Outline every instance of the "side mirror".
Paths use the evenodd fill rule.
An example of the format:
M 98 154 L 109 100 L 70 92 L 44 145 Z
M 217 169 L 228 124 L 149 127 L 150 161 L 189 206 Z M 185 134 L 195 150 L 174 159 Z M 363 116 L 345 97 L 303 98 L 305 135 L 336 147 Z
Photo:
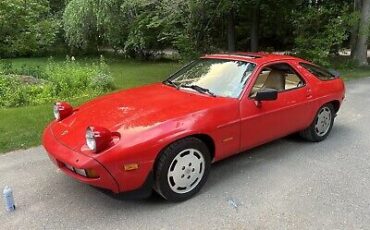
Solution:
M 255 100 L 258 102 L 265 101 L 269 101 L 276 100 L 278 96 L 278 91 L 275 89 L 266 88 L 261 90 L 256 93 Z

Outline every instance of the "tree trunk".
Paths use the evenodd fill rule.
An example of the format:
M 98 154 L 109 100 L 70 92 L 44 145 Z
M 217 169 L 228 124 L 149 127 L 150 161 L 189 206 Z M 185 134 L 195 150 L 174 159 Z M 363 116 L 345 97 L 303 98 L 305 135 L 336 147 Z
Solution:
M 254 52 L 258 51 L 258 47 L 259 45 L 258 43 L 259 37 L 258 33 L 259 27 L 260 8 L 260 4 L 261 3 L 257 2 L 255 7 L 253 8 L 252 17 L 251 37 L 251 51 Z
M 229 52 L 233 52 L 236 50 L 235 31 L 235 20 L 234 11 L 232 8 L 227 16 L 227 34 L 228 46 L 228 50 Z
M 356 50 L 356 45 L 358 37 L 359 23 L 359 19 L 357 22 L 356 21 L 352 27 L 351 32 L 350 42 L 351 56 L 353 59 L 353 55 L 355 48 Z M 353 10 L 354 12 L 358 12 L 358 14 L 360 14 L 361 4 L 361 0 L 354 0 Z
M 367 56 L 368 40 L 369 32 L 370 20 L 369 22 L 370 16 L 370 0 L 362 0 L 361 14 L 360 18 L 358 35 L 355 47 L 353 54 L 353 60 L 357 62 L 358 64 L 362 66 L 366 66 L 368 65 Z

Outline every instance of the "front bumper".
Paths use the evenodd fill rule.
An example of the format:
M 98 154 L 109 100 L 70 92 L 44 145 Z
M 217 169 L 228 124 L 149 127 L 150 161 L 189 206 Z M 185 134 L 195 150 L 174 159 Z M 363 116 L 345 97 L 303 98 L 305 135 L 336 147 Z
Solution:
M 61 170 L 67 175 L 81 182 L 97 187 L 109 190 L 115 193 L 120 192 L 119 186 L 117 182 L 107 169 L 104 166 L 94 159 L 72 150 L 57 141 L 54 136 L 49 125 L 44 132 L 43 137 L 43 145 L 47 152 L 49 157 L 57 166 Z M 97 178 L 88 178 L 80 175 L 72 171 L 66 167 L 66 164 L 74 167 L 80 169 L 93 169 L 100 176 Z

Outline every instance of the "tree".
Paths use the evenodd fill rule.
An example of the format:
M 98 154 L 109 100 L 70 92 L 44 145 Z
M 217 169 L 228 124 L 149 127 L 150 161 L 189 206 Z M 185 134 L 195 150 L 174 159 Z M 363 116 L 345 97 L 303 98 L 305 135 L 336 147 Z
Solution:
M 354 21 L 352 26 L 351 33 L 350 44 L 351 52 L 351 56 L 353 59 L 353 56 L 355 48 L 357 42 L 359 25 L 359 19 L 361 6 L 362 0 L 354 0 L 353 5 L 353 11 L 355 15 L 355 23 Z
M 349 36 L 349 31 L 351 27 L 351 23 L 352 16 L 348 4 L 339 5 L 333 2 L 316 3 L 305 3 L 294 12 L 294 24 L 295 50 L 298 55 L 315 62 L 324 65 L 328 65 L 328 58 L 331 53 L 333 53 L 333 48 L 337 49 L 342 46 Z
M 256 1 L 254 4 L 254 6 L 252 8 L 252 18 L 251 35 L 251 46 L 250 48 L 252 52 L 254 52 L 258 51 L 259 41 L 259 34 L 260 8 L 260 1 Z
M 165 48 L 170 45 L 168 38 L 163 33 L 165 29 L 166 19 L 166 14 L 163 13 L 161 1 L 157 0 L 126 0 L 121 6 L 121 14 L 125 15 L 126 21 L 130 22 L 127 28 L 128 34 L 127 39 L 124 45 L 124 51 L 131 56 L 147 59 L 155 53 Z
M 235 13 L 233 7 L 227 15 L 227 34 L 228 46 L 228 50 L 229 52 L 233 52 L 236 50 L 236 46 L 235 29 Z
M 370 0 L 361 0 L 363 1 L 359 4 L 362 6 L 358 9 L 360 12 L 360 18 L 358 26 L 357 34 L 355 34 L 354 43 L 352 51 L 352 56 L 353 60 L 357 62 L 359 65 L 363 66 L 367 66 L 368 64 L 367 57 L 368 39 L 369 35 L 370 17 Z
M 8 0 L 6 1 L 0 1 L 0 56 L 3 57 L 26 56 L 40 54 L 46 52 L 54 43 L 60 26 L 58 19 L 50 15 L 50 8 L 47 0 L 14 0 L 12 1 Z
M 367 44 L 368 12 L 363 4 L 369 0 L 240 0 L 13 0 L 1 0 L 0 5 L 0 55 L 5 56 L 23 56 L 48 51 L 53 44 L 67 44 L 72 50 L 96 52 L 103 48 L 124 51 L 127 56 L 146 58 L 167 48 L 178 50 L 181 56 L 186 59 L 205 53 L 241 50 L 259 51 L 290 50 L 294 49 L 302 56 L 318 62 L 325 62 L 329 56 L 350 43 L 354 58 L 364 60 L 364 44 Z M 349 24 L 353 7 L 357 13 L 359 21 L 353 27 Z M 347 38 L 351 33 L 351 42 Z
M 70 47 L 84 50 L 88 50 L 92 52 L 97 52 L 100 46 L 109 45 L 114 48 L 119 47 L 123 47 L 125 42 L 127 39 L 127 27 L 130 22 L 126 20 L 125 15 L 121 11 L 121 5 L 126 1 L 122 0 L 70 0 L 65 9 L 63 16 L 63 21 L 66 40 Z
M 225 26 L 225 17 L 230 11 L 233 1 L 227 0 L 218 1 L 214 0 L 162 0 L 159 8 L 164 25 L 164 30 L 160 35 L 160 40 L 165 39 L 171 47 L 179 50 L 180 54 L 186 59 L 192 58 L 202 53 L 215 52 L 219 50 L 221 46 L 223 50 L 227 50 L 227 40 L 225 33 L 227 30 Z
M 98 11 L 100 8 L 100 1 L 88 0 L 71 0 L 66 7 L 63 16 L 64 28 L 66 39 L 70 47 L 75 48 L 90 49 L 97 49 L 100 33 L 99 35 L 98 20 Z

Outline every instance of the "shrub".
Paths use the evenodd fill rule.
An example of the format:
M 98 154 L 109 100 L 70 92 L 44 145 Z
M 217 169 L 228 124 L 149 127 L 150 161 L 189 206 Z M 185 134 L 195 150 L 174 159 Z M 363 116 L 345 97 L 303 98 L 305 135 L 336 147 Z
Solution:
M 92 97 L 113 89 L 113 79 L 103 61 L 97 64 L 84 65 L 68 60 L 62 63 L 49 62 L 45 70 L 41 70 L 41 68 L 30 68 L 25 66 L 18 70 L 14 70 L 13 68 L 7 69 L 8 73 L 3 70 L 0 73 L 0 107 L 12 107 L 41 104 L 51 102 L 57 100 L 67 100 L 84 97 Z
M 27 104 L 26 87 L 19 81 L 11 75 L 0 75 L 0 107 L 11 107 L 20 106 L 26 104 Z

